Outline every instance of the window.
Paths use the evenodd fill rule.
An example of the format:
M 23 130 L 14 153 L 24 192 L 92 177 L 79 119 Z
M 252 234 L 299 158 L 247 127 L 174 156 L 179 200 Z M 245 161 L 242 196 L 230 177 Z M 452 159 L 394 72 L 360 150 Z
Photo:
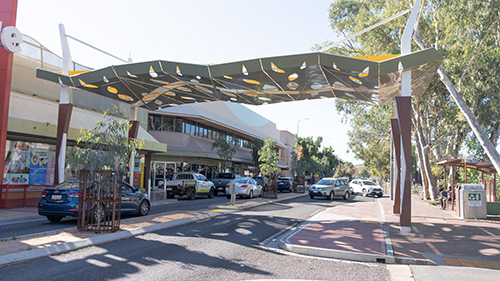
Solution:
M 163 123 L 162 130 L 165 131 L 173 131 L 174 129 L 174 117 L 163 116 Z
M 149 130 L 159 131 L 161 130 L 161 126 L 162 120 L 161 116 L 157 115 L 150 115 L 149 118 Z
M 184 120 L 181 118 L 175 118 L 175 126 L 174 131 L 177 132 L 182 132 Z

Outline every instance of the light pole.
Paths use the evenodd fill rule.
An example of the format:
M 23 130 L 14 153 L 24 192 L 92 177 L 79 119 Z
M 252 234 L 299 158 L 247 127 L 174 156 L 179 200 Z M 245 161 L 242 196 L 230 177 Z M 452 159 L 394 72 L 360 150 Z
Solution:
M 298 120 L 297 123 L 297 129 L 295 139 L 295 146 L 297 158 L 294 160 L 298 161 L 298 155 L 299 151 L 298 142 L 299 134 L 298 136 L 299 130 L 299 123 L 302 121 L 309 120 L 309 118 L 303 118 L 305 119 Z M 295 176 L 297 176 L 297 172 L 295 168 Z

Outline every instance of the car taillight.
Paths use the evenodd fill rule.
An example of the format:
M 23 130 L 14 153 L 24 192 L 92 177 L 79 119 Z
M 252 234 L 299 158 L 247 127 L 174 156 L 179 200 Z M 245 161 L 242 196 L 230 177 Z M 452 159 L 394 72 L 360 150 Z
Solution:
M 44 198 L 48 195 L 45 191 L 42 191 L 41 197 Z
M 249 186 L 247 185 L 242 185 L 239 187 L 243 188 L 247 188 Z
M 229 183 L 227 186 L 226 184 L 226 188 L 229 188 L 230 187 Z
M 177 187 L 180 189 L 184 189 L 185 188 L 181 185 Z
M 67 194 L 68 197 L 75 198 L 79 196 L 79 194 L 80 193 L 77 192 L 73 193 Z

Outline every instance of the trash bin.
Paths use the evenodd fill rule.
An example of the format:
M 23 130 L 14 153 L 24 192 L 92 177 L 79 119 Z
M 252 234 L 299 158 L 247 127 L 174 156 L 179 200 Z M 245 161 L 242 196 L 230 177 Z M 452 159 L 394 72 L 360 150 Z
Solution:
M 463 219 L 471 219 L 475 218 L 479 219 L 483 219 L 487 218 L 487 214 L 485 192 L 484 187 L 480 184 L 461 184 L 459 192 L 460 216 Z

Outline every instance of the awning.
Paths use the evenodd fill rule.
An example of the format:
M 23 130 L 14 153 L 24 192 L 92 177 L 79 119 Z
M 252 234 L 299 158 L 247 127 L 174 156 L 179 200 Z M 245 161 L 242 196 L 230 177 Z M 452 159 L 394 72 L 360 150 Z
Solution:
M 431 48 L 401 56 L 349 57 L 324 53 L 310 53 L 257 59 L 214 65 L 201 65 L 159 60 L 113 66 L 68 76 L 42 69 L 37 69 L 37 77 L 43 79 L 92 92 L 116 100 L 153 110 L 187 103 L 217 101 L 229 101 L 257 105 L 290 101 L 326 98 L 340 98 L 377 105 L 390 104 L 395 97 L 400 95 L 401 71 L 412 70 L 412 95 L 418 96 L 424 93 L 442 60 L 441 56 L 435 49 Z

